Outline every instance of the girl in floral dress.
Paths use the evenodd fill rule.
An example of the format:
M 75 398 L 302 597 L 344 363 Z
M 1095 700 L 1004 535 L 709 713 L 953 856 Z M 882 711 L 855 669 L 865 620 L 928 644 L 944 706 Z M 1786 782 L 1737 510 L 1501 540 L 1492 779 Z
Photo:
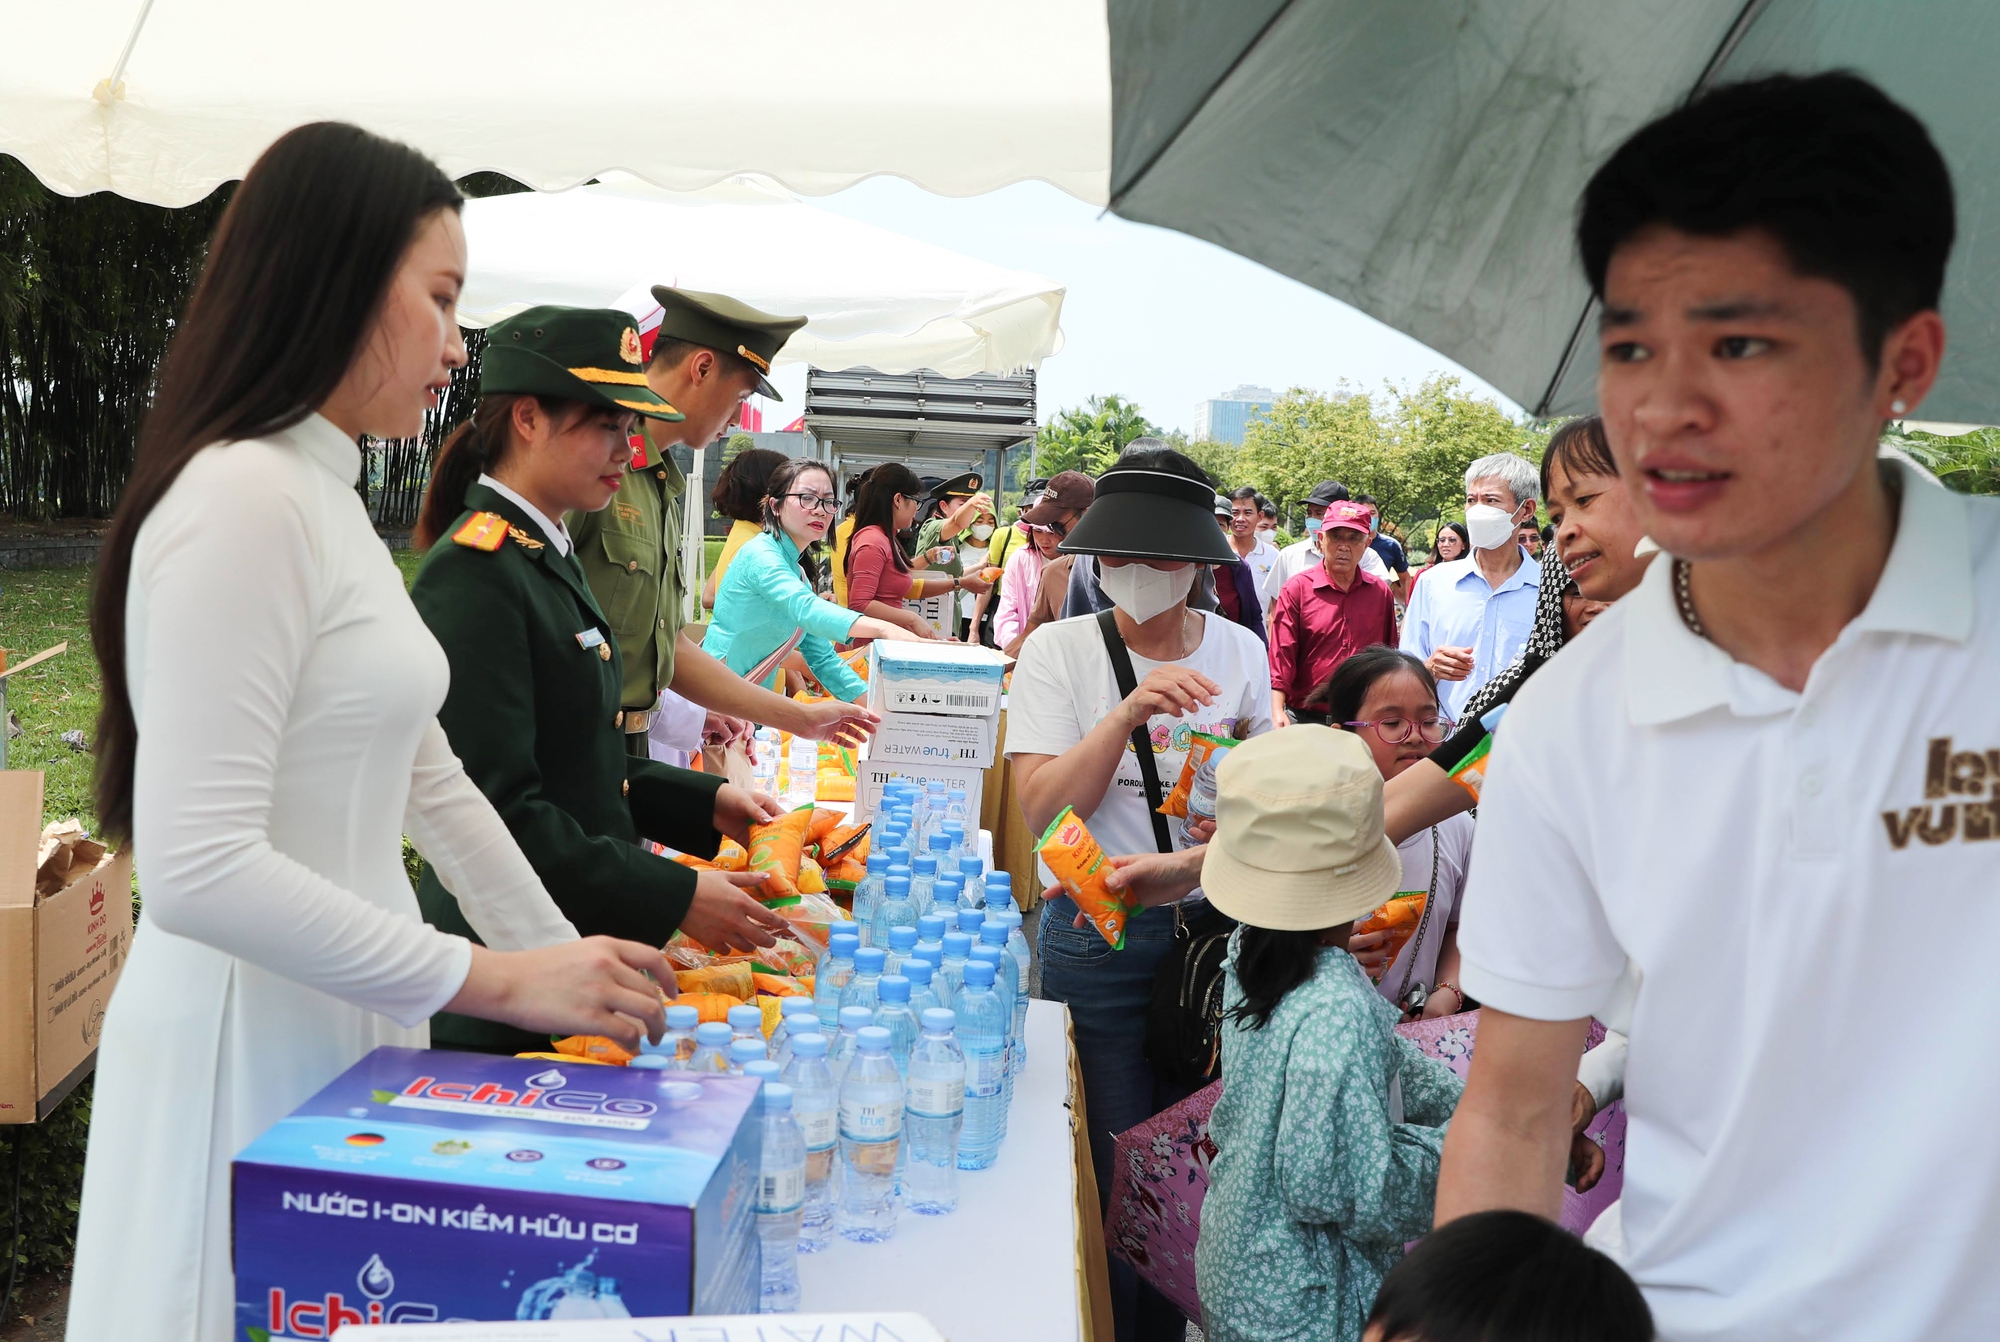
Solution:
M 1217 831 L 1204 856 L 1201 883 L 1212 904 L 1239 921 L 1225 965 L 1222 1092 L 1209 1123 L 1216 1147 L 1195 1256 L 1203 1329 L 1210 1342 L 1358 1342 L 1379 1284 L 1410 1241 L 1429 1231 L 1444 1129 L 1462 1088 L 1454 1073 L 1394 1033 L 1398 1016 L 1345 949 L 1352 924 L 1396 890 L 1402 862 L 1383 832 L 1382 778 L 1367 747 L 1352 733 L 1303 724 L 1246 742 L 1219 766 Z

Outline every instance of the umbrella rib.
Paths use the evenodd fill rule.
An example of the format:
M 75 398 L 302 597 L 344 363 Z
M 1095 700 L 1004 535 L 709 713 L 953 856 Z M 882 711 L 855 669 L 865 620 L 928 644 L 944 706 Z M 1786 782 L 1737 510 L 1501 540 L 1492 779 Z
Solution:
M 1745 0 L 1737 15 L 1681 102 L 1684 107 L 1708 89 L 1767 4 L 1768 0 Z M 1580 313 L 1545 390 L 1532 412 L 1537 419 L 1546 418 L 1562 381 L 1574 359 L 1591 313 L 1598 303 L 1594 295 Z
M 1114 195 L 1107 205 L 1108 210 L 1117 210 L 1135 187 L 1147 177 L 1160 160 L 1204 110 L 1219 89 L 1230 80 L 1249 54 L 1257 48 L 1275 25 L 1293 7 L 1293 0 L 1285 0 L 1265 22 L 1251 40 L 1245 44 L 1232 60 L 1229 66 L 1209 87 L 1181 121 L 1150 155 L 1123 188 Z
M 111 98 L 117 97 L 122 78 L 137 42 L 149 17 L 154 0 L 143 0 L 138 15 L 118 58 L 112 73 L 103 86 Z

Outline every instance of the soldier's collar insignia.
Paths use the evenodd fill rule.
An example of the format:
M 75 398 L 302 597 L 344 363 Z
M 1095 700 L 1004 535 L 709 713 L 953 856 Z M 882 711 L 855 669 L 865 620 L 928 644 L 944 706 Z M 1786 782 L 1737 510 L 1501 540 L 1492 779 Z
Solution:
M 544 542 L 533 538 L 524 530 L 516 526 L 508 525 L 506 529 L 506 535 L 518 544 L 531 552 L 539 552 L 545 548 Z

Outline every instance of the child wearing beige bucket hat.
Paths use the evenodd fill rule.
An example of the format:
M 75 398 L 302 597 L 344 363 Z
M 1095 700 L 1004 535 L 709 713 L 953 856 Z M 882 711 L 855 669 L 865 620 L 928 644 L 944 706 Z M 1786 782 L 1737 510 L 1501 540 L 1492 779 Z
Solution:
M 1253 739 L 1234 749 L 1219 768 L 1216 833 L 1203 858 L 1202 885 L 1211 903 L 1243 924 L 1232 936 L 1224 976 L 1223 1091 L 1209 1122 L 1218 1153 L 1202 1208 L 1196 1263 L 1205 1335 L 1213 1342 L 1263 1342 L 1275 1338 L 1359 1339 L 1379 1284 L 1409 1242 L 1429 1231 L 1444 1130 L 1463 1085 L 1453 1073 L 1395 1033 L 1397 1014 L 1345 949 L 1351 926 L 1396 891 L 1402 863 L 1383 830 L 1382 778 L 1366 746 L 1351 733 L 1306 724 Z

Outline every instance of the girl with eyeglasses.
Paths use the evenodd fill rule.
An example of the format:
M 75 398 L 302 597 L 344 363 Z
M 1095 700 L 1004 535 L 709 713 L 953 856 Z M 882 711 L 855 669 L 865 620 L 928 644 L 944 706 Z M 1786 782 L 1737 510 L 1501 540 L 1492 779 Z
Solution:
M 846 606 L 875 620 L 900 626 L 921 638 L 943 638 L 916 612 L 902 604 L 947 592 L 966 591 L 976 594 L 989 591 L 991 586 L 974 575 L 917 574 L 896 536 L 913 525 L 925 494 L 921 479 L 902 463 L 886 463 L 873 469 L 860 491 L 854 510 L 855 525 L 845 544 L 843 560 L 847 576 Z
M 1432 1017 L 1463 1011 L 1469 1005 L 1458 986 L 1457 907 L 1469 860 L 1474 827 L 1471 816 L 1459 813 L 1421 830 L 1398 845 L 1403 875 L 1397 886 L 1399 900 L 1420 891 L 1426 896 L 1417 929 L 1390 960 L 1390 931 L 1356 932 L 1347 943 L 1349 951 L 1376 982 L 1378 991 L 1409 1018 Z M 1379 644 L 1355 654 L 1340 664 L 1309 701 L 1324 706 L 1331 725 L 1359 735 L 1386 782 L 1426 758 L 1450 733 L 1453 723 L 1440 715 L 1435 682 L 1419 658 Z
M 796 457 L 772 473 L 763 505 L 763 532 L 742 547 L 717 590 L 712 621 L 702 648 L 741 675 L 770 662 L 772 680 L 783 674 L 776 666 L 795 647 L 828 692 L 853 703 L 864 695 L 867 683 L 843 662 L 832 645 L 857 638 L 882 638 L 914 641 L 923 637 L 902 626 L 820 598 L 803 575 L 799 558 L 826 539 L 839 506 L 830 470 L 822 463 Z

